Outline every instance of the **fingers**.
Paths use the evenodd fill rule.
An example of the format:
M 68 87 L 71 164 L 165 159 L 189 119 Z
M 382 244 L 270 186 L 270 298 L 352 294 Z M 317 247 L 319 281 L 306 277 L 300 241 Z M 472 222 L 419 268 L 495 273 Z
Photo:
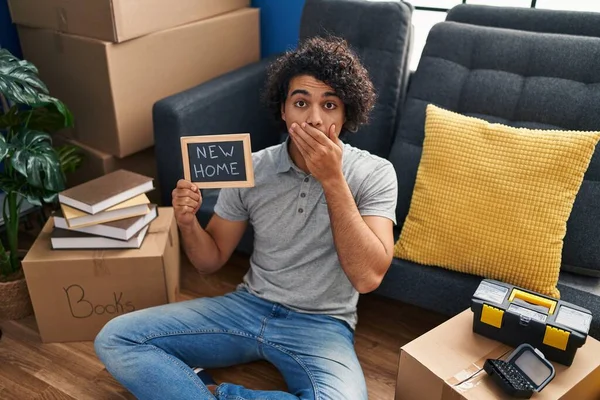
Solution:
M 195 185 L 191 182 L 188 180 L 183 179 L 179 179 L 176 186 L 177 188 L 188 189 L 192 190 L 197 192 L 198 191 L 196 185 Z
M 197 207 L 199 203 L 199 202 L 192 199 L 188 197 L 177 197 L 173 199 L 173 206 L 185 206 L 190 207 L 193 209 Z
M 320 145 L 317 141 L 297 124 L 293 123 L 291 127 L 290 133 L 300 141 L 304 144 L 305 149 L 315 150 Z
M 201 205 L 202 199 L 201 193 L 195 185 L 189 181 L 181 179 L 177 183 L 176 187 L 172 192 L 172 204 L 175 214 L 179 219 L 186 218 L 185 215 L 190 214 L 194 215 L 199 209 Z
M 196 186 L 192 183 L 184 179 L 180 179 L 177 183 L 176 188 L 172 192 L 172 198 L 175 199 L 175 198 L 188 197 L 196 201 L 201 201 L 201 194 Z
M 291 130 L 290 132 L 290 136 L 296 145 L 304 159 L 306 160 L 309 156 L 309 155 L 313 150 L 308 145 L 295 131 Z
M 298 130 L 300 135 L 313 147 L 318 147 L 319 144 L 325 146 L 329 145 L 328 140 L 328 136 L 320 130 L 304 122 Z M 311 139 L 314 140 L 315 144 L 312 143 Z
M 332 124 L 329 129 L 328 136 L 329 139 L 335 142 L 337 139 L 337 137 L 335 131 L 335 124 Z
M 176 189 L 188 190 L 195 193 L 199 193 L 198 187 L 196 185 L 189 181 L 184 179 L 181 179 L 177 181 Z

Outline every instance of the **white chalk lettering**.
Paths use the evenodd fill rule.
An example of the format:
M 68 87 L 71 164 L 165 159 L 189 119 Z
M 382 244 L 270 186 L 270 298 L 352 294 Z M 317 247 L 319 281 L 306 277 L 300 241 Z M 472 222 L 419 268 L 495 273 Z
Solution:
M 217 175 L 221 174 L 220 173 L 220 171 L 224 171 L 226 173 L 224 174 L 229 174 L 228 167 L 227 169 L 227 164 L 223 164 L 221 165 L 217 165 Z
M 228 175 L 240 175 L 240 173 L 237 169 L 238 166 L 238 162 L 232 162 L 230 163 L 220 163 L 215 165 L 193 164 L 194 175 L 196 180 L 203 178 L 210 178 L 215 176 Z
M 201 158 L 201 154 L 204 158 L 207 158 L 206 149 L 203 145 L 202 147 L 197 147 L 197 158 Z
M 206 175 L 209 177 L 213 177 L 215 175 L 216 171 L 215 167 L 211 165 L 207 165 L 205 169 Z M 212 170 L 212 174 L 211 172 L 208 172 Z
M 199 170 L 197 164 L 193 164 L 195 176 L 196 179 L 200 177 L 200 178 L 204 178 L 205 174 L 204 173 L 204 169 L 202 164 L 199 164 Z
M 224 156 L 231 157 L 233 156 L 234 148 L 234 146 L 231 146 L 231 150 L 230 152 L 226 152 L 220 145 L 219 147 Z
M 211 145 L 209 146 L 209 150 L 210 158 L 213 159 L 218 158 L 218 156 L 214 155 L 216 145 L 215 147 L 215 145 Z

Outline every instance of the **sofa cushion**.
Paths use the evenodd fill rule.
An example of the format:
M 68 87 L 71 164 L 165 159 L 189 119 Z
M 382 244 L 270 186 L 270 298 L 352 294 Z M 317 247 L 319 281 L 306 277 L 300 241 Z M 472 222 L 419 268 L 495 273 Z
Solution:
M 409 36 L 411 31 L 412 6 L 402 1 L 392 2 L 368 2 L 361 0 L 306 0 L 301 21 L 300 40 L 308 37 L 334 35 L 343 37 L 357 54 L 363 64 L 368 70 L 378 96 L 369 124 L 359 128 L 358 132 L 346 135 L 342 138 L 347 143 L 387 159 L 395 131 L 397 110 L 405 90 L 409 70 L 407 64 L 411 41 Z
M 395 256 L 428 265 L 432 265 L 503 281 L 548 295 L 558 297 L 556 287 L 561 264 L 561 255 L 567 220 L 591 157 L 600 138 L 600 132 L 531 130 L 490 123 L 480 119 L 445 110 L 431 104 L 426 108 L 425 138 L 410 209 L 394 252 Z
M 399 181 L 397 216 L 398 224 L 402 226 L 409 209 L 422 149 L 426 106 L 431 103 L 455 112 L 517 127 L 592 131 L 600 129 L 600 71 L 597 65 L 600 54 L 600 39 L 591 37 L 529 32 L 442 21 L 433 27 L 429 34 L 418 68 L 413 75 L 397 133 L 390 155 L 390 161 L 394 164 Z M 600 208 L 597 200 L 600 195 L 600 156 L 596 150 L 585 176 L 568 221 L 562 256 L 563 268 L 600 276 L 600 247 L 595 244 L 596 238 L 600 237 Z

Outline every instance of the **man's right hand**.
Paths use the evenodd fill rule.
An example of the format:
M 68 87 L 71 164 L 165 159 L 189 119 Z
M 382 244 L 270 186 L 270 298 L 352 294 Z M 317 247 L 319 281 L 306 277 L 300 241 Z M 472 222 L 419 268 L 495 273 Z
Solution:
M 187 180 L 181 179 L 177 183 L 176 187 L 172 192 L 172 204 L 177 224 L 181 227 L 188 227 L 192 226 L 196 217 L 196 213 L 199 209 L 202 203 L 202 196 L 196 185 Z

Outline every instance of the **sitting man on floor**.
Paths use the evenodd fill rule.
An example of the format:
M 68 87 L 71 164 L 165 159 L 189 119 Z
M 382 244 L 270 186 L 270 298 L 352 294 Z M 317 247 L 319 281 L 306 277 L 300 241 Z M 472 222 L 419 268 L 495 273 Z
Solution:
M 172 203 L 185 252 L 200 274 L 209 274 L 218 270 L 228 261 L 250 222 L 253 226 L 255 239 L 250 269 L 236 290 L 223 296 L 190 300 L 137 311 L 114 318 L 100 332 L 95 342 L 96 352 L 110 373 L 139 399 L 368 399 L 365 379 L 354 349 L 354 330 L 357 323 L 358 294 L 370 292 L 378 287 L 391 264 L 397 193 L 396 173 L 390 162 L 341 142 L 340 133 L 353 132 L 366 121 L 375 103 L 375 93 L 367 71 L 344 41 L 338 38 L 312 38 L 300 44 L 298 48 L 283 55 L 271 65 L 265 95 L 268 105 L 290 135 L 283 143 L 254 153 L 255 186 L 251 188 L 227 188 L 220 191 L 213 217 L 204 230 L 195 216 L 202 202 L 201 192 L 190 181 L 180 180 L 172 194 Z M 281 372 L 290 392 L 253 390 L 231 383 L 215 384 L 204 369 L 219 368 L 266 359 Z

